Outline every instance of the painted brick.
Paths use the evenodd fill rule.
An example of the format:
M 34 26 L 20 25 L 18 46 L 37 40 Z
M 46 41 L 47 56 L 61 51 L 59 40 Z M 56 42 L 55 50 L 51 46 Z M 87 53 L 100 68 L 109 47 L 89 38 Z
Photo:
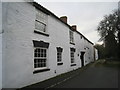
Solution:
M 13 2 L 15 3 L 9 2 L 5 2 L 7 3 L 3 3 L 3 11 L 2 15 L 3 21 L 3 31 L 4 29 L 3 38 L 3 67 L 3 73 L 2 71 L 3 79 L 3 88 L 19 88 L 36 83 L 53 77 L 60 74 L 76 69 L 81 67 L 80 53 L 81 51 L 85 51 L 85 65 L 93 61 L 94 57 L 94 50 L 93 45 L 83 38 L 81 40 L 81 35 L 74 31 L 74 35 L 75 45 L 70 44 L 69 37 L 69 27 L 63 23 L 61 21 L 50 15 L 48 15 L 47 28 L 47 32 L 50 36 L 46 36 L 36 33 L 34 33 L 35 27 L 35 20 L 36 16 L 35 11 L 36 10 L 34 6 L 33 7 L 30 3 L 24 2 Z M 35 74 L 33 74 L 34 68 L 34 51 L 33 40 L 48 42 L 50 43 L 48 50 L 48 62 L 47 60 L 49 71 L 43 72 Z M 58 66 L 57 63 L 57 51 L 56 47 L 63 47 L 62 58 L 63 65 Z M 76 66 L 71 67 L 70 54 L 70 47 L 76 48 L 75 56 L 75 60 Z M 83 49 L 87 47 L 90 49 Z

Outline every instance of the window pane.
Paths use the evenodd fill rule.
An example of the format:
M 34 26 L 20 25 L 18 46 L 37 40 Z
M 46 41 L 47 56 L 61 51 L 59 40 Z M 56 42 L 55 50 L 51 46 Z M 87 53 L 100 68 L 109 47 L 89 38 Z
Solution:
M 43 67 L 46 67 L 46 65 L 47 64 L 43 63 Z
M 39 52 L 37 57 L 40 57 L 40 53 Z
M 46 57 L 46 53 L 42 55 L 44 56 L 42 57 Z
M 59 56 L 59 53 L 57 53 L 57 56 Z
M 41 62 L 40 64 L 39 62 L 38 67 L 42 67 Z
M 73 59 L 71 62 L 72 63 L 74 63 Z
M 37 49 L 34 49 L 35 54 L 37 51 Z
M 45 32 L 45 24 L 41 23 L 37 21 L 35 21 L 35 29 Z
M 41 49 L 41 53 L 43 53 L 43 49 Z
M 71 52 L 71 57 L 74 57 L 74 53 Z
M 62 52 L 57 52 L 57 62 L 61 62 L 62 60 Z
M 73 32 L 71 30 L 70 33 L 70 42 L 74 42 Z
M 43 57 L 43 53 L 41 53 L 41 57 Z
M 59 58 L 58 54 L 57 57 L 58 58 Z
M 37 52 L 40 52 L 40 49 L 38 47 Z
M 58 58 L 58 62 L 62 61 L 60 60 L 62 59 Z
M 71 51 L 71 63 L 74 63 L 74 53 L 75 52 Z
M 34 59 L 34 63 L 37 63 L 37 61 L 38 60 Z
M 37 57 L 37 53 L 34 53 L 34 57 Z
M 46 49 L 38 48 L 37 47 L 34 51 L 34 58 L 35 56 L 34 63 L 34 68 L 46 67 Z
M 47 15 L 44 13 L 36 9 L 36 19 L 41 21 L 45 23 L 47 22 Z
M 47 57 L 46 50 L 45 48 L 44 50 L 43 57 Z
M 61 52 L 59 54 L 61 57 Z
M 34 68 L 36 68 L 36 64 L 34 64 Z

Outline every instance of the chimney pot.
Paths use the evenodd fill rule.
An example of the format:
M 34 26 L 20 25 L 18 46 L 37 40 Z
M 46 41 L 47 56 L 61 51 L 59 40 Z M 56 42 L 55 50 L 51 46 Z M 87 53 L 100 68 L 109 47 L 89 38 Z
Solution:
M 63 16 L 59 18 L 64 22 L 67 23 L 67 16 Z
M 70 26 L 73 28 L 71 29 L 77 30 L 77 26 L 75 25 Z

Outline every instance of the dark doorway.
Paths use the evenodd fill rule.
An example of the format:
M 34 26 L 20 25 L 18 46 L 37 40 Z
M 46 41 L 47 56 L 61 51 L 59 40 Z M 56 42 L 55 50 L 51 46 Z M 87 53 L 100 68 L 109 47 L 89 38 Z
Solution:
M 80 58 L 81 60 L 81 65 L 83 68 L 84 64 L 84 56 L 85 52 L 81 52 Z

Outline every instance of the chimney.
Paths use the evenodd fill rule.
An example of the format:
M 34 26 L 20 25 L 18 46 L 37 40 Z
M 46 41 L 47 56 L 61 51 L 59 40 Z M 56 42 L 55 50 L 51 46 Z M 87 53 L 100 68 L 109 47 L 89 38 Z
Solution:
M 77 26 L 75 25 L 70 26 L 73 28 L 71 29 L 77 30 Z
M 67 16 L 63 16 L 59 18 L 64 22 L 67 23 Z

